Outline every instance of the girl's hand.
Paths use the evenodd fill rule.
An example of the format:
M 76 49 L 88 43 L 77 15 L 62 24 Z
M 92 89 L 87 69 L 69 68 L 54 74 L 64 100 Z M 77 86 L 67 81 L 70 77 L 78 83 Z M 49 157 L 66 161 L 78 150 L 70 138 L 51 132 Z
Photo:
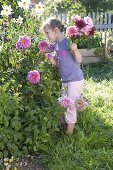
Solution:
M 48 53 L 43 54 L 46 55 L 44 56 L 48 58 Z
M 77 44 L 73 43 L 70 45 L 70 47 L 72 51 L 76 51 L 78 48 L 77 49 Z

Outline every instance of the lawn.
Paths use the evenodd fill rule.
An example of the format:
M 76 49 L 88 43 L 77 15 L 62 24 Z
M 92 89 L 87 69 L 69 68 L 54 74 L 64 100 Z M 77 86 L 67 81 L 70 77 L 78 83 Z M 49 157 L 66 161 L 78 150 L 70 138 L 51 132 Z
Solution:
M 52 170 L 113 170 L 113 59 L 109 59 L 109 61 L 104 63 L 94 64 L 81 67 L 83 68 L 85 75 L 85 85 L 83 94 L 88 100 L 90 104 L 88 108 L 83 111 L 78 113 L 78 120 L 74 134 L 69 136 L 65 135 L 62 131 L 59 131 L 54 135 L 46 153 L 44 154 L 43 163 L 47 165 L 47 169 Z

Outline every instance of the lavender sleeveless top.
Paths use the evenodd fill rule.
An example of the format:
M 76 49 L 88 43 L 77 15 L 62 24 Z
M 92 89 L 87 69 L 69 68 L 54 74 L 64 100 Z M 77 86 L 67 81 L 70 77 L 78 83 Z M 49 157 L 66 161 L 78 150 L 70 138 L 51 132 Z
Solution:
M 59 72 L 61 77 L 61 81 L 64 82 L 68 82 L 79 81 L 83 79 L 84 77 L 83 78 L 83 73 L 81 69 L 80 70 L 80 65 L 76 62 L 73 55 L 71 54 L 70 50 L 68 50 L 67 46 L 68 40 L 69 39 L 65 38 L 60 42 L 57 42 L 55 46 L 56 55 L 56 59 L 58 66 Z

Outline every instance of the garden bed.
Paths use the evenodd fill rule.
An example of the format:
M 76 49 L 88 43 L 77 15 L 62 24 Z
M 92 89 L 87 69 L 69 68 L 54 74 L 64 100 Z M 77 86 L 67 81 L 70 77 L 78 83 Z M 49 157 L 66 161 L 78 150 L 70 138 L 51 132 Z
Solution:
M 26 158 L 20 161 L 22 165 L 19 167 L 18 166 L 18 170 L 46 170 L 44 166 L 42 165 L 42 161 L 43 157 L 42 159 L 43 156 L 39 154 L 36 156 L 29 156 Z

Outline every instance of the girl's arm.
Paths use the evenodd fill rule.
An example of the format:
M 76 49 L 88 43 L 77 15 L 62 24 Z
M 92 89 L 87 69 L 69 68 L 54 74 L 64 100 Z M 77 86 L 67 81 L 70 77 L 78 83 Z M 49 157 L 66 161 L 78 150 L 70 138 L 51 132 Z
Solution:
M 55 57 L 49 60 L 51 64 L 57 67 L 57 63 Z
M 72 43 L 71 46 L 72 53 L 74 57 L 76 62 L 79 64 L 82 62 L 82 57 L 78 49 L 76 44 L 74 43 Z

